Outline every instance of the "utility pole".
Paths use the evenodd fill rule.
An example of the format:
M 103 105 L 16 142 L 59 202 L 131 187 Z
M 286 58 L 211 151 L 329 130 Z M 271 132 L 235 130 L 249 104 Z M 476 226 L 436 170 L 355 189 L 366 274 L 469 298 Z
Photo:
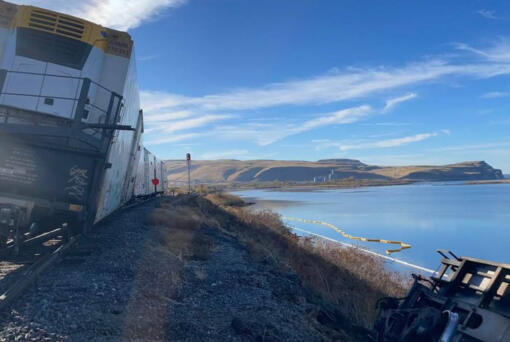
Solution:
M 191 169 L 191 157 L 190 153 L 188 153 L 186 154 L 186 158 L 188 173 L 188 194 L 191 194 L 191 175 L 190 177 Z

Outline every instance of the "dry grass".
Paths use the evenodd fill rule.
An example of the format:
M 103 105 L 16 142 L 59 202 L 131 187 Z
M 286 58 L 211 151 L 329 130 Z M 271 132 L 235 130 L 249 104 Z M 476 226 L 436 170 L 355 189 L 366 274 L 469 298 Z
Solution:
M 224 218 L 221 224 L 229 227 L 243 244 L 247 246 L 254 260 L 261 262 L 275 263 L 295 273 L 303 282 L 305 286 L 325 304 L 331 305 L 353 324 L 370 328 L 376 315 L 375 304 L 378 299 L 384 296 L 401 296 L 407 291 L 407 284 L 399 274 L 386 270 L 383 260 L 369 255 L 355 248 L 346 248 L 334 243 L 314 238 L 300 238 L 289 230 L 283 223 L 278 215 L 268 210 L 255 212 L 238 207 L 222 206 L 225 212 L 233 216 Z M 221 203 L 216 197 L 207 196 L 216 203 Z
M 339 307 L 345 317 L 349 317 L 352 323 L 367 327 L 371 326 L 376 314 L 375 303 L 381 297 L 389 295 L 399 296 L 406 292 L 403 283 L 396 274 L 386 270 L 383 262 L 353 248 L 346 248 L 316 239 L 300 239 L 294 234 L 287 230 L 277 215 L 264 212 L 253 213 L 241 210 L 237 212 L 242 221 L 247 223 L 242 234 L 242 238 L 256 259 L 268 258 L 288 268 L 297 274 L 308 288 L 327 302 Z
M 219 206 L 230 207 L 241 207 L 246 206 L 246 202 L 241 199 L 240 197 L 225 193 L 220 192 L 216 193 L 211 193 L 206 195 L 205 198 L 212 202 L 213 203 Z
M 198 208 L 175 206 L 168 202 L 163 202 L 160 208 L 154 209 L 148 217 L 148 224 L 157 227 L 158 239 L 162 246 L 182 259 L 190 258 L 203 260 L 209 258 L 213 247 L 211 239 L 201 231 L 202 227 L 207 224 L 208 220 L 200 211 Z
M 278 215 L 270 211 L 254 212 L 241 207 L 242 199 L 227 194 L 210 194 L 204 197 L 194 196 L 180 196 L 173 200 L 163 201 L 160 207 L 154 210 L 148 219 L 148 223 L 157 227 L 161 247 L 181 258 L 208 258 L 214 247 L 207 235 L 202 232 L 203 226 L 215 227 L 236 238 L 246 247 L 255 261 L 273 264 L 277 267 L 282 267 L 296 274 L 310 292 L 311 296 L 322 305 L 330 308 L 345 320 L 356 325 L 371 327 L 376 314 L 375 304 L 378 299 L 384 296 L 400 296 L 404 294 L 407 286 L 401 277 L 386 269 L 383 261 L 353 248 L 347 248 L 317 239 L 301 238 L 291 232 L 283 223 Z M 199 270 L 196 277 L 207 277 Z

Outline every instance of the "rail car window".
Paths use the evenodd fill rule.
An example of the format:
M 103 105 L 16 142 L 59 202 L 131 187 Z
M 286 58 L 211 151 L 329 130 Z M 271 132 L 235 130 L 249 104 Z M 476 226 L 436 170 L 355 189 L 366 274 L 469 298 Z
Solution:
M 82 69 L 89 55 L 92 48 L 90 44 L 84 42 L 50 33 L 27 28 L 18 28 L 17 33 L 17 37 L 16 54 L 21 56 L 65 66 L 76 69 Z

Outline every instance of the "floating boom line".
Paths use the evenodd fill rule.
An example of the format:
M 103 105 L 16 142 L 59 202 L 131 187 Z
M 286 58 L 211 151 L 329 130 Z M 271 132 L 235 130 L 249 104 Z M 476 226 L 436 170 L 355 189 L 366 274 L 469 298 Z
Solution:
M 388 240 L 382 239 L 371 239 L 363 237 L 359 237 L 351 235 L 347 233 L 341 229 L 332 224 L 325 222 L 317 220 L 302 219 L 298 218 L 290 217 L 282 217 L 283 220 L 294 221 L 305 223 L 308 223 L 322 225 L 334 230 L 339 233 L 344 237 L 353 240 L 368 242 L 374 242 L 379 243 L 399 245 L 401 248 L 393 249 L 387 249 L 386 254 L 390 255 L 393 253 L 399 252 L 405 249 L 411 248 L 411 245 L 401 241 Z
M 348 247 L 355 248 L 360 251 L 366 254 L 372 255 L 383 259 L 392 262 L 396 263 L 425 272 L 432 274 L 438 274 L 437 270 L 433 270 L 419 265 L 414 264 L 398 259 L 381 254 L 352 244 L 347 243 L 318 234 L 304 229 L 289 225 L 289 228 L 298 231 L 329 241 Z

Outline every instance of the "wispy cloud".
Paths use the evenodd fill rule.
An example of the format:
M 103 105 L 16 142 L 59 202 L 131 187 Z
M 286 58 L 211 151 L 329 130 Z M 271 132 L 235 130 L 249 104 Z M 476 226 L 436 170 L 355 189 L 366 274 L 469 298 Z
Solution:
M 194 115 L 193 111 L 187 110 L 182 110 L 178 111 L 174 111 L 158 113 L 153 113 L 149 112 L 148 114 L 144 116 L 144 122 L 148 123 L 159 122 L 163 122 L 181 119 L 188 118 Z
M 443 60 L 435 60 L 426 62 L 410 64 L 399 68 L 392 68 L 382 67 L 374 69 L 348 69 L 343 73 L 332 75 L 328 74 L 309 79 L 271 84 L 257 88 L 239 89 L 224 93 L 206 95 L 199 97 L 188 97 L 170 93 L 155 91 L 143 91 L 142 96 L 144 105 L 147 110 L 169 107 L 176 107 L 195 108 L 208 111 L 223 110 L 249 110 L 283 106 L 318 105 L 362 98 L 381 92 L 429 81 L 435 81 L 446 76 L 466 76 L 474 78 L 487 78 L 510 73 L 510 63 L 453 64 Z M 464 44 L 456 44 L 457 48 L 472 51 L 492 59 L 497 59 L 503 62 L 510 62 L 510 48 L 507 57 L 502 46 L 500 50 L 492 50 L 488 52 L 471 48 Z
M 180 134 L 174 135 L 174 134 L 162 136 L 158 138 L 149 139 L 143 143 L 146 145 L 149 146 L 159 145 L 168 143 L 172 143 L 187 140 L 194 138 L 197 138 L 203 136 L 203 134 L 197 133 L 186 133 L 184 134 Z
M 355 142 L 342 141 L 338 142 L 331 141 L 320 144 L 316 149 L 321 149 L 325 147 L 337 147 L 341 151 L 357 150 L 370 149 L 376 149 L 396 147 L 406 145 L 412 143 L 419 142 L 434 137 L 444 134 L 449 135 L 451 131 L 444 129 L 439 131 L 435 132 L 415 134 L 415 135 L 391 139 L 377 140 L 362 140 Z
M 181 95 L 168 93 L 160 91 L 144 91 L 140 91 L 140 96 L 141 102 L 143 107 L 146 112 L 150 113 L 161 110 L 181 106 L 183 102 L 187 101 L 189 98 Z
M 311 120 L 306 121 L 298 126 L 292 129 L 293 134 L 302 132 L 328 125 L 342 124 L 346 124 L 356 122 L 370 114 L 372 110 L 370 106 L 366 105 L 362 105 L 362 106 L 344 109 L 336 112 L 330 113 L 324 115 Z
M 137 58 L 138 61 L 142 62 L 154 60 L 159 58 L 162 55 L 156 54 L 154 55 L 150 55 L 138 57 Z
M 490 108 L 486 108 L 478 110 L 478 114 L 482 115 L 486 115 L 490 114 L 494 112 L 494 109 Z
M 387 100 L 384 108 L 383 109 L 383 113 L 387 113 L 400 103 L 407 101 L 408 101 L 417 97 L 417 93 L 410 93 L 403 96 Z
M 144 21 L 153 20 L 159 16 L 163 10 L 168 8 L 182 6 L 187 0 L 84 0 L 80 1 L 58 0 L 14 0 L 13 2 L 19 4 L 32 5 L 46 8 L 83 18 L 102 25 L 108 27 L 121 30 L 127 30 L 141 25 Z
M 469 144 L 452 146 L 448 146 L 437 148 L 432 148 L 428 150 L 438 152 L 448 152 L 463 151 L 484 150 L 505 147 L 510 147 L 510 141 L 506 142 L 505 141 L 501 142 L 496 142 L 477 144 Z
M 222 126 L 216 128 L 219 138 L 235 140 L 239 139 L 246 140 L 250 140 L 261 146 L 266 146 L 290 136 L 302 133 L 308 131 L 331 125 L 342 125 L 356 122 L 365 118 L 373 112 L 371 107 L 367 105 L 349 108 L 330 113 L 319 115 L 313 119 L 299 123 L 283 125 L 271 124 L 272 123 L 245 124 L 233 126 Z
M 362 125 L 371 126 L 386 126 L 390 127 L 395 126 L 410 126 L 421 125 L 421 123 L 411 122 L 399 122 L 394 121 L 390 122 L 383 122 L 367 123 Z
M 509 125 L 510 125 L 510 119 L 505 119 L 501 120 L 493 120 L 488 122 L 488 125 L 492 126 Z
M 466 44 L 455 44 L 456 48 L 477 56 L 476 62 L 466 62 L 466 58 L 449 57 L 430 59 L 426 61 L 390 67 L 384 66 L 372 68 L 346 68 L 307 79 L 285 81 L 251 88 L 237 88 L 226 92 L 196 96 L 188 96 L 167 92 L 146 90 L 141 93 L 142 105 L 147 115 L 149 125 L 153 132 L 162 135 L 178 131 L 207 130 L 220 139 L 247 141 L 263 146 L 271 144 L 290 136 L 332 125 L 357 122 L 371 115 L 383 113 L 390 111 L 403 102 L 416 98 L 417 94 L 413 92 L 394 98 L 386 99 L 384 107 L 379 109 L 364 105 L 318 115 L 314 119 L 299 121 L 294 118 L 275 123 L 272 117 L 264 116 L 263 110 L 267 108 L 299 106 L 318 106 L 355 100 L 372 101 L 398 89 L 414 86 L 428 82 L 439 82 L 445 79 L 449 81 L 462 78 L 481 79 L 510 74 L 510 46 L 505 38 L 501 38 L 492 45 L 482 49 L 474 48 Z M 424 133 L 432 136 L 404 137 L 409 139 L 381 142 L 381 144 L 405 144 L 410 139 L 427 139 L 438 133 Z M 228 121 L 232 116 L 223 113 L 235 113 L 236 120 Z M 391 125 L 386 122 L 379 125 Z
M 485 49 L 476 48 L 464 43 L 455 43 L 453 44 L 457 49 L 470 52 L 483 58 L 489 61 L 497 63 L 510 63 L 510 40 L 506 37 L 499 37 L 492 45 Z
M 477 11 L 478 14 L 485 18 L 495 20 L 503 19 L 502 17 L 496 16 L 495 11 L 485 9 L 481 9 Z
M 167 133 L 172 133 L 178 131 L 187 130 L 200 127 L 210 123 L 232 118 L 232 115 L 215 115 L 209 114 L 205 115 L 196 117 L 184 120 L 172 121 L 166 123 L 159 126 L 160 127 L 154 127 L 158 130 L 161 130 Z
M 507 92 L 496 91 L 492 92 L 489 92 L 482 95 L 483 98 L 501 98 L 510 96 L 510 92 Z
M 248 155 L 249 152 L 246 150 L 227 150 L 229 151 L 213 152 L 205 153 L 201 155 L 201 158 L 206 160 L 217 159 L 234 159 L 238 157 L 242 157 Z
M 438 135 L 438 133 L 423 133 L 416 135 L 393 139 L 384 140 L 373 142 L 365 143 L 350 145 L 340 145 L 339 148 L 342 151 L 357 149 L 386 148 L 406 145 L 410 143 L 422 141 Z

